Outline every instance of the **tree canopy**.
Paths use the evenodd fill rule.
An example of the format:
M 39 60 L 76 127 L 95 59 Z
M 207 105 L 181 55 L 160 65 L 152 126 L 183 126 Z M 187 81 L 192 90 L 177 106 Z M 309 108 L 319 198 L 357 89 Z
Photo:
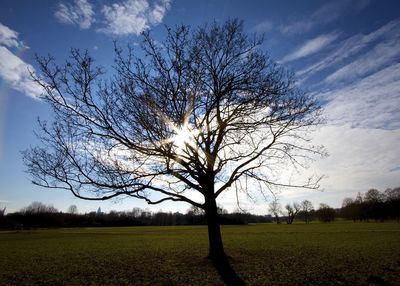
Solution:
M 116 58 L 111 77 L 106 78 L 111 72 L 95 65 L 94 60 L 88 53 L 72 49 L 70 59 L 60 67 L 52 57 L 37 57 L 41 72 L 33 77 L 46 91 L 42 98 L 53 107 L 55 121 L 50 124 L 40 121 L 42 145 L 26 151 L 24 157 L 34 183 L 45 187 L 67 189 L 78 197 L 88 199 L 108 199 L 121 195 L 143 199 L 153 205 L 167 200 L 183 201 L 204 209 L 206 196 L 215 198 L 231 187 L 246 191 L 251 181 L 268 187 L 277 185 L 292 186 L 291 182 L 276 181 L 273 174 L 278 164 L 290 162 L 296 165 L 307 152 L 320 152 L 318 148 L 309 144 L 306 137 L 309 128 L 320 123 L 320 106 L 313 97 L 302 92 L 294 84 L 292 74 L 273 62 L 260 48 L 263 41 L 262 37 L 247 35 L 243 30 L 243 24 L 237 20 L 230 20 L 223 24 L 212 23 L 196 29 L 183 26 L 167 30 L 166 40 L 161 43 L 155 41 L 148 32 L 144 34 L 141 46 L 142 57 L 132 46 L 124 50 L 115 45 Z M 318 187 L 318 180 L 307 180 L 299 186 L 313 188 Z

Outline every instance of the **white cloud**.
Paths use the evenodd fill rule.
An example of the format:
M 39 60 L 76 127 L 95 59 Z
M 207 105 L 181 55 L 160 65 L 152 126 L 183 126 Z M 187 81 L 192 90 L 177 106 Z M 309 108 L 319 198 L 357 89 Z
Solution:
M 362 55 L 352 62 L 337 70 L 325 79 L 328 83 L 339 81 L 350 81 L 354 79 L 359 78 L 377 70 L 400 59 L 400 39 L 395 38 L 385 42 L 378 44 L 370 50 Z
M 38 85 L 34 83 L 30 75 L 29 71 L 34 71 L 34 68 L 9 51 L 6 47 L 0 46 L 0 77 L 11 87 L 21 92 L 34 98 L 38 98 L 42 92 L 42 91 Z
M 145 0 L 127 0 L 120 3 L 115 3 L 110 6 L 105 5 L 102 10 L 107 24 L 107 27 L 99 29 L 99 31 L 109 34 L 118 35 L 124 35 L 133 34 L 138 35 L 152 26 L 159 24 L 162 20 L 170 5 L 170 0 L 165 0 L 159 1 L 150 5 L 149 1 Z
M 358 127 L 369 128 L 400 129 L 400 62 L 394 64 L 351 84 L 344 87 L 335 89 L 319 94 L 321 98 L 326 99 L 330 101 L 325 108 L 325 113 L 330 123 L 337 124 L 351 124 Z
M 330 44 L 338 38 L 338 34 L 334 33 L 329 33 L 331 34 L 324 34 L 317 37 L 313 39 L 307 41 L 303 44 L 295 49 L 293 52 L 286 56 L 282 59 L 282 62 L 286 62 L 296 60 L 316 53 L 319 52 Z
M 365 8 L 370 2 L 369 0 L 348 1 L 346 0 L 335 0 L 337 1 L 328 2 L 316 11 L 310 15 L 304 20 L 295 21 L 291 23 L 282 25 L 280 27 L 280 31 L 285 34 L 299 34 L 308 32 L 316 26 L 329 23 L 333 21 L 347 13 L 353 12 L 357 12 Z
M 10 48 L 17 47 L 18 47 L 21 45 L 18 41 L 18 34 L 17 32 L 12 30 L 8 27 L 0 23 L 0 45 L 3 45 Z
M 344 197 L 356 197 L 357 192 L 364 192 L 371 188 L 377 188 L 383 190 L 389 187 L 395 187 L 400 185 L 400 151 L 398 144 L 400 137 L 400 20 L 395 20 L 368 34 L 358 34 L 339 43 L 335 49 L 316 63 L 300 71 L 296 74 L 307 78 L 313 74 L 326 69 L 335 69 L 335 71 L 323 81 L 315 92 L 320 98 L 327 101 L 324 114 L 329 125 L 324 126 L 315 134 L 314 143 L 324 145 L 330 154 L 328 158 L 316 161 L 312 168 L 318 173 L 328 175 L 320 184 L 326 190 L 316 196 L 314 192 L 306 191 L 286 190 L 282 192 L 281 197 L 286 202 L 296 200 L 310 199 L 315 205 L 325 202 L 339 208 Z
M 330 155 L 323 159 L 317 159 L 308 170 L 304 170 L 295 176 L 297 180 L 304 180 L 311 174 L 317 174 L 326 176 L 321 182 L 322 191 L 293 188 L 283 188 L 274 191 L 283 205 L 296 201 L 299 202 L 306 199 L 310 200 L 316 208 L 321 203 L 327 203 L 334 207 L 340 207 L 343 199 L 347 197 L 355 197 L 358 192 L 365 192 L 372 187 L 380 190 L 384 190 L 389 187 L 400 186 L 400 150 L 397 145 L 400 140 L 400 129 L 388 130 L 369 128 L 353 128 L 348 125 L 325 125 L 312 134 L 314 144 L 324 145 L 328 151 Z M 267 202 L 258 192 L 251 192 L 256 201 L 249 200 L 243 193 L 239 193 L 240 201 L 242 207 L 254 213 L 261 214 L 268 213 L 268 201 L 272 201 L 272 195 L 267 193 Z M 219 203 L 230 211 L 236 210 L 237 204 L 235 190 L 231 189 L 219 197 Z M 282 179 L 287 178 L 292 174 L 288 167 L 287 172 L 282 172 Z
M 313 133 L 313 143 L 325 146 L 330 155 L 326 158 L 317 160 L 312 164 L 312 168 L 301 173 L 297 176 L 305 178 L 308 175 L 313 173 L 322 174 L 325 176 L 320 183 L 323 191 L 298 189 L 283 189 L 278 194 L 282 204 L 289 203 L 295 201 L 299 202 L 306 199 L 310 200 L 316 208 L 321 203 L 327 203 L 334 207 L 340 207 L 343 199 L 346 197 L 355 197 L 358 192 L 365 192 L 371 188 L 376 188 L 380 190 L 384 190 L 389 187 L 393 187 L 400 186 L 400 150 L 397 145 L 400 140 L 400 129 L 392 130 L 388 130 L 369 128 L 353 128 L 349 125 L 325 125 Z
M 379 42 L 391 41 L 395 41 L 394 43 L 400 39 L 400 20 L 394 20 L 384 25 L 378 29 L 366 35 L 358 34 L 351 37 L 338 43 L 331 53 L 325 56 L 319 61 L 295 73 L 299 76 L 309 77 L 318 72 L 341 63 L 345 60 L 357 55 L 368 47 Z
M 313 28 L 317 23 L 316 21 L 311 21 L 305 20 L 307 21 L 300 21 L 288 24 L 282 25 L 280 26 L 279 30 L 284 34 L 301 34 L 307 32 Z
M 273 29 L 274 26 L 272 22 L 268 21 L 264 21 L 259 23 L 253 28 L 254 31 L 259 32 L 267 32 Z
M 321 70 L 335 67 L 336 71 L 331 74 L 321 83 L 325 91 L 316 91 L 321 98 L 329 101 L 325 108 L 325 114 L 330 124 L 350 124 L 354 127 L 389 129 L 400 129 L 400 20 L 396 20 L 385 25 L 373 32 L 366 35 L 356 35 L 345 41 L 341 49 L 333 53 L 318 63 L 313 65 L 307 69 Z M 338 69 L 337 64 L 349 57 L 356 59 Z M 350 43 L 354 43 L 353 47 Z
M 18 39 L 18 33 L 0 23 L 0 77 L 12 88 L 34 98 L 38 98 L 42 93 L 41 88 L 36 85 L 31 78 L 30 71 L 34 73 L 34 68 L 12 53 L 8 48 L 11 47 L 16 47 L 27 48 Z
M 127 0 L 121 1 L 108 5 L 103 5 L 101 10 L 102 14 L 102 18 L 96 21 L 94 7 L 88 0 L 75 0 L 73 4 L 66 4 L 60 3 L 57 10 L 54 15 L 62 23 L 72 25 L 77 25 L 82 29 L 88 29 L 96 22 L 104 25 L 95 31 L 102 32 L 111 35 L 126 35 L 133 34 L 138 35 L 144 31 L 162 22 L 163 19 L 170 6 L 171 0 Z
M 400 185 L 400 169 L 395 170 L 400 166 L 400 150 L 397 143 L 400 142 L 400 129 L 394 130 L 373 129 L 359 128 L 352 128 L 348 125 L 343 126 L 324 126 L 315 136 L 315 141 L 320 144 L 324 144 L 330 153 L 329 157 L 316 163 L 316 168 L 322 173 L 326 174 L 329 177 L 322 183 L 326 191 L 348 190 L 353 195 L 358 191 L 366 191 L 370 188 L 384 189 L 388 187 L 395 187 Z
M 73 4 L 64 4 L 60 3 L 57 10 L 54 15 L 61 23 L 73 25 L 78 25 L 82 29 L 86 29 L 90 28 L 94 21 L 94 15 L 93 6 L 86 0 L 75 0 Z

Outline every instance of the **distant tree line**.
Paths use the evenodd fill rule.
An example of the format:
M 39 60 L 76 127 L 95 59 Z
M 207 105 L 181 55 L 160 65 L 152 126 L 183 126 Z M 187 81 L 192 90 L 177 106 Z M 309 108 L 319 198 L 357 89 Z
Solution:
M 130 211 L 111 211 L 107 213 L 101 212 L 100 208 L 96 211 L 80 214 L 76 206 L 72 204 L 66 212 L 58 211 L 55 207 L 38 202 L 34 202 L 17 212 L 6 214 L 6 207 L 0 207 L 0 229 L 17 229 L 57 227 L 138 226 L 198 225 L 206 225 L 206 217 L 202 209 L 193 206 L 184 214 L 177 212 L 152 212 L 138 208 L 134 208 Z M 400 187 L 387 189 L 381 192 L 376 189 L 371 189 L 364 193 L 358 193 L 355 198 L 344 198 L 341 208 L 335 209 L 326 204 L 320 204 L 316 210 L 310 201 L 294 202 L 283 207 L 276 198 L 270 202 L 268 211 L 272 215 L 256 215 L 239 211 L 231 213 L 222 208 L 217 208 L 220 215 L 220 224 L 227 224 L 267 223 L 271 222 L 292 224 L 295 220 L 307 222 L 318 220 L 324 222 L 331 222 L 338 218 L 356 221 L 366 221 L 373 220 L 377 221 L 394 220 L 400 220 Z
M 376 189 L 370 189 L 364 194 L 359 193 L 355 198 L 345 198 L 342 203 L 341 214 L 342 218 L 350 219 L 356 221 L 360 221 L 375 220 L 379 221 L 390 220 L 400 220 L 400 187 L 391 189 L 391 188 L 381 192 Z
M 275 198 L 269 205 L 269 212 L 273 214 L 274 221 L 279 224 L 283 222 L 287 224 L 292 224 L 295 220 L 299 221 L 303 221 L 307 224 L 311 221 L 315 220 L 319 220 L 323 222 L 330 222 L 335 220 L 335 218 L 339 216 L 338 211 L 334 209 L 328 205 L 324 203 L 320 204 L 319 208 L 315 210 L 311 202 L 307 200 L 302 201 L 301 203 L 295 202 L 286 204 L 283 209 L 281 204 Z
M 67 212 L 61 212 L 51 205 L 47 205 L 40 202 L 34 202 L 17 212 L 4 215 L 4 211 L 0 216 L 0 228 L 5 229 L 24 229 L 37 228 L 60 227 L 100 227 L 123 226 L 151 226 L 186 225 L 201 225 L 206 224 L 206 219 L 203 211 L 193 206 L 184 214 L 177 212 L 152 212 L 138 208 L 134 208 L 130 211 L 111 211 L 108 213 L 101 212 L 100 208 L 96 211 L 83 214 L 79 214 L 77 207 L 73 205 L 69 207 Z M 239 212 L 229 213 L 220 207 L 218 210 L 221 215 L 220 224 L 237 224 L 260 223 L 272 222 L 271 217 Z
M 376 189 L 371 189 L 364 193 L 360 193 L 354 198 L 344 198 L 341 208 L 335 209 L 324 203 L 320 204 L 319 208 L 315 209 L 310 201 L 305 200 L 300 203 L 294 202 L 283 207 L 276 198 L 269 203 L 269 211 L 273 216 L 275 222 L 280 223 L 284 222 L 291 225 L 295 219 L 308 223 L 313 220 L 318 220 L 324 222 L 330 222 L 338 218 L 346 219 L 356 221 L 366 221 L 373 220 L 377 221 L 394 220 L 400 220 L 400 187 L 395 188 L 389 188 L 381 192 Z

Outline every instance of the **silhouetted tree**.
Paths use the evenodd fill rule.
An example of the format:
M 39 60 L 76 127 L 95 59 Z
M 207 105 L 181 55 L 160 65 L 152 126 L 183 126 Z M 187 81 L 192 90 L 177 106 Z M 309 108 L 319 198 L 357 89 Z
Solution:
M 134 218 L 136 218 L 140 217 L 140 215 L 142 211 L 140 208 L 134 207 L 136 208 L 133 208 L 131 213 Z
M 68 208 L 67 213 L 72 214 L 78 214 L 78 209 L 76 205 L 70 205 Z
M 0 207 L 0 216 L 4 216 L 4 215 L 6 211 L 6 207 L 4 206 L 5 207 Z
M 335 220 L 336 214 L 335 210 L 328 205 L 323 203 L 321 203 L 319 208 L 316 213 L 319 219 L 320 220 L 324 222 L 331 222 Z
M 9 228 L 10 224 L 5 215 L 6 209 L 6 207 L 0 205 L 0 229 L 3 228 Z
M 320 107 L 315 98 L 300 91 L 296 88 L 291 74 L 273 62 L 260 49 L 263 38 L 244 34 L 242 22 L 230 20 L 222 24 L 214 23 L 191 30 L 186 26 L 168 29 L 166 38 L 163 42 L 153 40 L 149 33 L 143 34 L 142 55 L 130 47 L 125 52 L 117 46 L 113 77 L 105 81 L 104 76 L 112 73 L 95 66 L 93 57 L 72 49 L 70 60 L 63 66 L 57 65 L 53 58 L 37 58 L 41 73 L 33 78 L 47 91 L 42 98 L 53 107 L 55 119 L 51 125 L 40 121 L 42 146 L 32 148 L 24 153 L 24 160 L 35 184 L 49 188 L 69 189 L 78 199 L 105 200 L 121 196 L 143 199 L 152 205 L 167 201 L 182 201 L 203 209 L 207 216 L 209 239 L 209 255 L 219 270 L 229 271 L 221 236 L 216 199 L 226 190 L 247 191 L 247 183 L 258 182 L 270 187 L 283 186 L 317 188 L 319 178 L 311 178 L 304 183 L 298 184 L 277 181 L 271 172 L 281 164 L 292 163 L 296 165 L 309 154 L 321 153 L 320 149 L 310 144 L 307 138 L 310 128 L 320 123 Z
M 274 198 L 269 204 L 269 212 L 273 214 L 275 218 L 276 223 L 279 224 L 280 224 L 280 220 L 279 217 L 282 212 L 282 207 L 278 200 L 276 196 L 274 196 Z
M 60 224 L 61 216 L 59 211 L 55 207 L 51 205 L 47 205 L 41 202 L 35 201 L 26 207 L 21 209 L 18 213 L 20 217 L 20 225 L 26 227 L 50 227 L 56 226 Z
M 342 206 L 340 212 L 341 216 L 344 218 L 351 219 L 355 221 L 359 218 L 359 209 L 358 204 L 354 199 L 350 198 L 345 198 L 344 200 L 343 198 Z
M 354 199 L 347 197 L 348 198 L 344 198 L 342 202 L 342 208 L 345 208 L 351 205 L 355 202 Z
M 364 196 L 364 201 L 369 202 L 376 203 L 383 202 L 384 200 L 384 194 L 380 192 L 376 189 L 371 189 L 367 191 Z
M 382 221 L 388 219 L 400 219 L 400 188 L 395 188 L 393 189 L 388 189 L 383 192 L 373 189 L 368 190 L 365 194 L 358 193 L 356 199 L 346 198 L 343 201 L 342 207 L 340 211 L 343 218 L 352 219 L 355 221 L 360 220 L 360 221 L 373 219 Z
M 199 208 L 195 206 L 192 206 L 188 209 L 187 214 L 192 215 L 193 215 L 197 216 L 202 215 L 204 214 L 204 210 L 201 208 Z
M 309 200 L 305 200 L 301 202 L 301 209 L 303 213 L 305 222 L 308 224 L 310 220 L 310 211 L 311 213 L 314 209 L 313 205 L 312 204 Z
M 287 224 L 292 224 L 294 220 L 294 219 L 301 209 L 301 208 L 300 204 L 296 203 L 296 202 L 291 205 L 292 204 L 287 204 L 285 207 L 285 208 L 287 212 L 286 216 L 286 220 Z
M 218 215 L 223 215 L 228 214 L 228 211 L 221 206 L 217 206 L 217 211 Z
M 355 202 L 361 204 L 363 201 L 363 197 L 361 193 L 359 192 L 358 192 L 356 197 Z
M 398 188 L 389 188 L 384 191 L 384 196 L 386 201 L 391 201 L 400 200 L 400 187 L 396 187 Z
M 364 196 L 363 207 L 363 212 L 366 219 L 368 219 L 383 220 L 385 216 L 384 211 L 385 208 L 384 203 L 385 198 L 384 193 L 379 192 L 377 189 L 371 189 L 366 192 Z
M 53 213 L 57 213 L 59 212 L 55 207 L 51 205 L 47 205 L 41 202 L 35 201 L 26 207 L 21 209 L 20 211 L 21 213 L 32 214 L 40 214 Z
M 386 189 L 384 193 L 385 195 L 385 200 L 387 215 L 389 218 L 394 219 L 400 220 L 400 187 L 399 187 L 391 189 L 392 188 Z

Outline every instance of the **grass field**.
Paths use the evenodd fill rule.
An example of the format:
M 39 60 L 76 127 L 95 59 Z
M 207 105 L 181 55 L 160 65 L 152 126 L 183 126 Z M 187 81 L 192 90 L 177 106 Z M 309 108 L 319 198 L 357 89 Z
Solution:
M 176 227 L 93 228 L 83 229 L 60 229 L 14 232 L 0 232 L 0 285 L 222 285 L 222 281 L 207 259 L 207 229 L 202 226 L 182 226 Z M 232 257 L 231 262 L 236 271 L 248 285 L 388 285 L 400 285 L 400 223 L 367 223 L 338 222 L 330 224 L 317 223 L 308 225 L 303 224 L 283 225 L 266 224 L 242 226 L 226 226 L 222 228 L 226 252 Z

